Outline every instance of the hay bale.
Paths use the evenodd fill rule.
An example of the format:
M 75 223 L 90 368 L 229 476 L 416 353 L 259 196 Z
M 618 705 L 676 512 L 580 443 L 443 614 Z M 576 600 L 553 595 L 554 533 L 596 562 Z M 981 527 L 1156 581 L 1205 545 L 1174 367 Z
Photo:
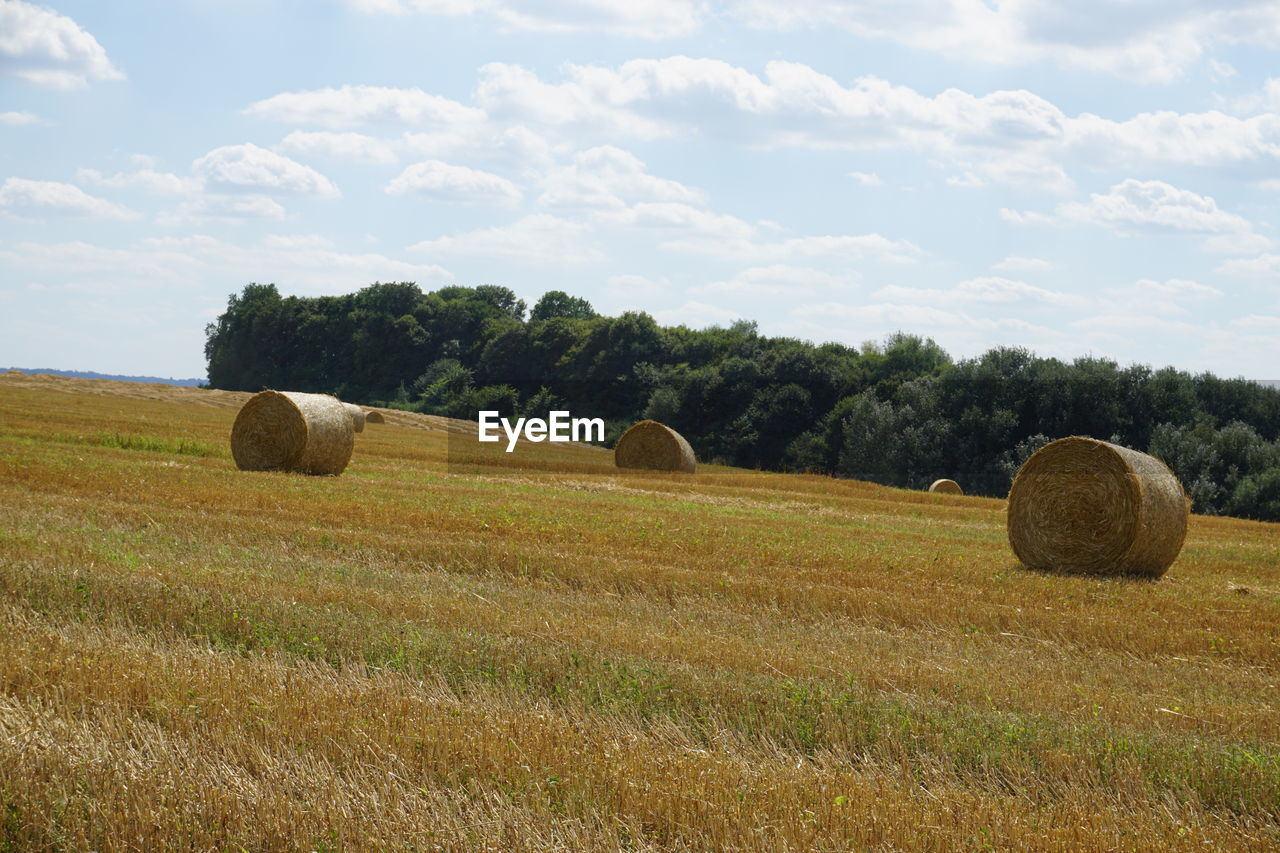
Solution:
M 928 491 L 932 493 L 963 495 L 963 489 L 953 480 L 944 478 L 935 480 L 930 486 Z
M 365 413 L 366 423 L 377 424 L 382 424 L 386 422 L 383 414 L 376 410 L 370 410 Z
M 1027 567 L 1075 574 L 1163 576 L 1180 551 L 1186 534 L 1189 506 L 1179 480 L 1162 461 L 1140 452 L 1091 438 L 1069 437 L 1050 443 L 1034 453 L 1018 471 L 1008 497 L 1007 532 L 1013 551 Z
M 332 396 L 297 392 L 280 392 L 268 390 L 254 395 L 242 407 L 234 423 L 231 436 L 232 454 L 240 470 L 277 470 L 322 475 L 339 475 L 348 464 L 354 445 L 353 421 L 345 405 Z
M 625 468 L 694 473 L 696 465 L 696 457 L 688 442 L 676 431 L 654 420 L 644 420 L 631 426 L 619 439 L 614 447 L 615 463 L 618 468 Z
M 363 431 L 366 419 L 366 415 L 363 409 L 359 405 L 350 403 L 344 403 L 342 404 L 348 413 L 351 420 L 354 432 L 359 433 Z

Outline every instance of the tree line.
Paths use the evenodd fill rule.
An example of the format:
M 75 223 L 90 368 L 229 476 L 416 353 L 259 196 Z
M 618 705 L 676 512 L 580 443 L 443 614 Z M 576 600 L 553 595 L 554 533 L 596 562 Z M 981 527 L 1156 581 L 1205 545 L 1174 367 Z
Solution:
M 1068 435 L 1088 435 L 1149 452 L 1167 462 L 1182 480 L 1197 512 L 1280 521 L 1280 391 L 1253 382 L 1083 357 L 1067 362 L 1015 348 L 995 348 L 976 358 L 955 361 L 932 340 L 901 333 L 857 347 L 761 335 L 752 321 L 700 330 L 660 326 L 645 312 L 602 317 L 583 299 L 556 290 L 544 294 L 530 310 L 509 288 L 452 286 L 425 293 L 413 283 L 381 283 L 341 296 L 283 297 L 274 285 L 251 284 L 230 297 L 226 311 L 205 329 L 210 387 L 254 391 L 271 388 L 331 393 L 347 400 L 473 420 L 479 410 L 497 410 L 504 416 L 544 416 L 552 408 L 605 419 L 607 444 L 634 421 L 649 416 L 683 433 L 703 461 L 774 470 L 817 472 L 921 489 L 940 476 L 958 480 L 969 493 L 1003 497 L 1022 461 L 1044 443 Z

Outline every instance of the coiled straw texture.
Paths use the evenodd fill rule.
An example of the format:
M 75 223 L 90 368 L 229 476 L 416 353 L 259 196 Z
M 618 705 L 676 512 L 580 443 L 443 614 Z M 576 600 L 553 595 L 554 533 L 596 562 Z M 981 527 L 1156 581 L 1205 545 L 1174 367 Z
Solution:
M 1007 533 L 1014 553 L 1029 568 L 1066 573 L 1113 576 L 1134 575 L 1159 578 L 1167 571 L 1181 549 L 1186 534 L 1189 508 L 1181 483 L 1164 463 L 1144 453 L 1092 438 L 1070 437 L 1050 443 L 1032 455 L 1017 472 L 1008 498 Z
M 658 422 L 651 420 L 643 420 L 633 425 L 619 438 L 614 450 L 616 466 L 620 468 L 642 469 L 694 473 L 696 468 L 696 457 L 689 443 L 676 431 Z
M 930 486 L 928 491 L 932 493 L 963 495 L 963 490 L 956 481 L 944 478 L 935 480 Z
M 231 448 L 237 466 L 242 470 L 276 470 L 321 475 L 341 474 L 349 462 L 354 446 L 353 420 L 345 404 L 331 396 L 298 392 L 280 392 L 268 390 L 253 395 L 240 410 L 232 429 Z

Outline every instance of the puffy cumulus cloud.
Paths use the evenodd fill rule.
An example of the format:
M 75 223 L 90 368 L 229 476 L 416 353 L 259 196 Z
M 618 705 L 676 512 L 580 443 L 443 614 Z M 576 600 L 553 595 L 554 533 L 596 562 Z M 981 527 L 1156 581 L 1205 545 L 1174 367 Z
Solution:
M 605 145 L 578 152 L 569 165 L 551 169 L 544 179 L 545 189 L 538 201 L 541 206 L 556 208 L 620 208 L 633 201 L 667 201 L 697 204 L 705 201 L 705 193 L 675 181 L 657 177 L 647 173 L 644 163 L 631 153 L 610 145 Z
M 485 118 L 483 111 L 444 97 L 427 93 L 417 88 L 394 88 L 359 85 L 346 85 L 341 87 L 306 91 L 281 93 L 252 104 L 243 111 L 248 116 L 302 126 L 319 126 L 334 129 L 347 129 L 374 122 L 391 122 L 411 126 L 446 127 L 482 122 Z
M 938 305 L 1035 303 L 1059 307 L 1081 307 L 1088 303 L 1078 295 L 1063 293 L 1031 285 L 1021 281 L 1001 277 L 987 276 L 962 281 L 949 289 L 915 288 L 892 285 L 877 290 L 873 296 L 891 303 Z
M 487 204 L 513 206 L 521 200 L 522 194 L 518 187 L 510 181 L 498 175 L 458 165 L 452 165 L 435 159 L 410 165 L 386 186 L 385 190 L 388 194 L 399 195 L 411 193 L 445 201 L 469 204 Z
M 370 14 L 457 16 L 483 14 L 496 20 L 506 28 L 542 32 L 596 32 L 651 39 L 668 38 L 689 35 L 696 31 L 704 15 L 701 3 L 690 0 L 637 0 L 622 4 L 614 0 L 564 0 L 554 3 L 530 2 L 526 0 L 392 0 L 345 0 L 348 7 Z
M 591 230 L 589 225 L 545 214 L 535 214 L 523 218 L 511 224 L 480 229 L 423 241 L 410 246 L 410 250 L 435 255 L 452 255 L 476 257 L 499 257 L 513 261 L 540 264 L 579 264 L 604 260 L 606 255 L 586 241 Z
M 125 76 L 111 61 L 102 45 L 72 19 L 47 8 L 18 0 L 0 0 L 0 53 L 5 71 L 31 83 L 58 89 L 73 89 L 85 87 L 90 80 L 121 80 Z
M 120 189 L 138 189 L 157 194 L 187 195 L 199 192 L 204 186 L 202 179 L 158 171 L 152 168 L 144 168 L 131 172 L 120 172 L 110 176 L 105 176 L 98 170 L 83 168 L 76 171 L 76 177 L 81 183 Z
M 1127 179 L 1109 189 L 1108 193 L 1091 193 L 1088 203 L 1072 202 L 1058 206 L 1058 215 L 1067 220 L 1101 225 L 1122 233 L 1138 230 L 1170 230 L 1209 234 L 1238 234 L 1252 232 L 1252 225 L 1246 218 L 1221 210 L 1213 198 L 1178 188 L 1164 182 Z
M 19 216 L 73 216 L 119 220 L 130 220 L 139 218 L 140 214 L 123 206 L 101 198 L 89 195 L 75 185 L 60 182 L 31 180 L 20 178 L 8 178 L 0 188 L 0 210 Z
M 1143 0 L 1120 5 L 1103 0 L 1063 3 L 1052 0 L 1024 0 L 991 4 L 977 0 L 908 0 L 896 3 L 861 0 L 727 0 L 725 11 L 752 27 L 775 30 L 840 29 L 863 37 L 888 40 L 950 57 L 1005 66 L 1044 62 L 1152 83 L 1174 81 L 1215 45 L 1249 43 L 1272 49 L 1280 48 L 1280 11 L 1271 0 L 1244 0 L 1226 5 L 1208 0 L 1183 0 L 1177 3 Z
M 280 143 L 279 148 L 290 153 L 305 156 L 317 156 L 375 164 L 393 164 L 399 159 L 394 145 L 382 139 L 354 132 L 332 132 L 326 131 L 310 132 L 298 130 L 290 133 Z
M 1041 225 L 1070 223 L 1098 225 L 1122 236 L 1156 233 L 1188 233 L 1206 236 L 1202 247 L 1209 252 L 1236 254 L 1262 250 L 1273 245 L 1271 239 L 1254 232 L 1252 223 L 1244 217 L 1222 210 L 1213 198 L 1175 187 L 1164 182 L 1127 179 L 1114 185 L 1105 193 L 1092 193 L 1088 202 L 1071 202 L 1058 205 L 1054 215 L 1002 209 L 999 214 L 1005 221 L 1020 225 Z
M 750 146 L 849 150 L 910 149 L 963 169 L 961 185 L 997 183 L 1030 190 L 1064 192 L 1073 187 L 1065 167 L 1104 168 L 1159 164 L 1195 166 L 1273 166 L 1280 153 L 1280 114 L 1266 113 L 1244 119 L 1215 111 L 1200 113 L 1152 112 L 1117 121 L 1086 113 L 1071 117 L 1047 100 L 1025 90 L 1001 90 L 979 96 L 952 88 L 932 96 L 873 77 L 859 78 L 846 85 L 801 63 L 775 61 L 767 63 L 762 76 L 720 60 L 677 56 L 628 61 L 617 67 L 566 65 L 562 80 L 549 83 L 521 66 L 493 62 L 481 67 L 475 101 L 494 118 L 519 121 L 567 133 L 653 139 L 717 134 Z
M 326 177 L 315 170 L 274 152 L 250 143 L 218 147 L 193 162 L 193 172 L 216 188 L 256 191 L 260 193 L 279 193 L 314 196 L 324 198 L 339 198 L 341 194 L 337 187 Z
M 822 269 L 781 264 L 753 267 L 743 270 L 731 278 L 693 287 L 691 292 L 704 295 L 749 296 L 785 296 L 791 298 L 805 298 L 822 291 L 847 290 L 855 285 L 860 276 L 855 272 L 835 274 Z
M 636 59 L 614 66 L 566 64 L 553 81 L 515 63 L 490 63 L 481 67 L 471 106 L 415 89 L 354 86 L 278 94 L 247 107 L 248 115 L 343 130 L 376 121 L 391 122 L 411 129 L 397 145 L 421 156 L 446 159 L 462 152 L 511 151 L 513 163 L 539 156 L 545 168 L 566 142 L 669 139 L 705 135 L 752 147 L 860 151 L 905 149 L 928 156 L 935 166 L 955 170 L 951 184 L 974 187 L 995 184 L 1031 191 L 1065 193 L 1074 189 L 1068 169 L 1123 169 L 1165 165 L 1230 168 L 1242 174 L 1271 175 L 1280 156 L 1280 112 L 1263 112 L 1246 118 L 1215 110 L 1201 113 L 1151 112 L 1116 121 L 1087 113 L 1070 116 L 1046 99 L 1026 90 L 1000 90 L 980 95 L 949 88 L 932 95 L 870 76 L 843 83 L 799 62 L 769 61 L 760 74 L 718 59 L 672 56 L 658 59 Z M 348 139 L 362 157 L 367 140 Z M 316 138 L 313 144 L 338 145 L 340 140 Z

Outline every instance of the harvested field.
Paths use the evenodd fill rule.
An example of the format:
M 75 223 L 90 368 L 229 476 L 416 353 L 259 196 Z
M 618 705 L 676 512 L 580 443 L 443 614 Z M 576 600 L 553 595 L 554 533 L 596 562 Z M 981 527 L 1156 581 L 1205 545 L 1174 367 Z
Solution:
M 615 469 L 608 451 L 530 444 L 465 472 L 447 462 L 448 437 L 475 425 L 385 410 L 387 424 L 363 434 L 341 478 L 237 471 L 226 440 L 244 395 L 163 386 L 0 374 L 0 808 L 0 849 L 136 849 L 747 850 L 1277 850 L 1280 836 L 1280 526 L 1192 515 L 1183 551 L 1159 582 L 1052 575 L 1020 570 L 1006 538 L 1004 501 L 699 465 L 697 476 Z

